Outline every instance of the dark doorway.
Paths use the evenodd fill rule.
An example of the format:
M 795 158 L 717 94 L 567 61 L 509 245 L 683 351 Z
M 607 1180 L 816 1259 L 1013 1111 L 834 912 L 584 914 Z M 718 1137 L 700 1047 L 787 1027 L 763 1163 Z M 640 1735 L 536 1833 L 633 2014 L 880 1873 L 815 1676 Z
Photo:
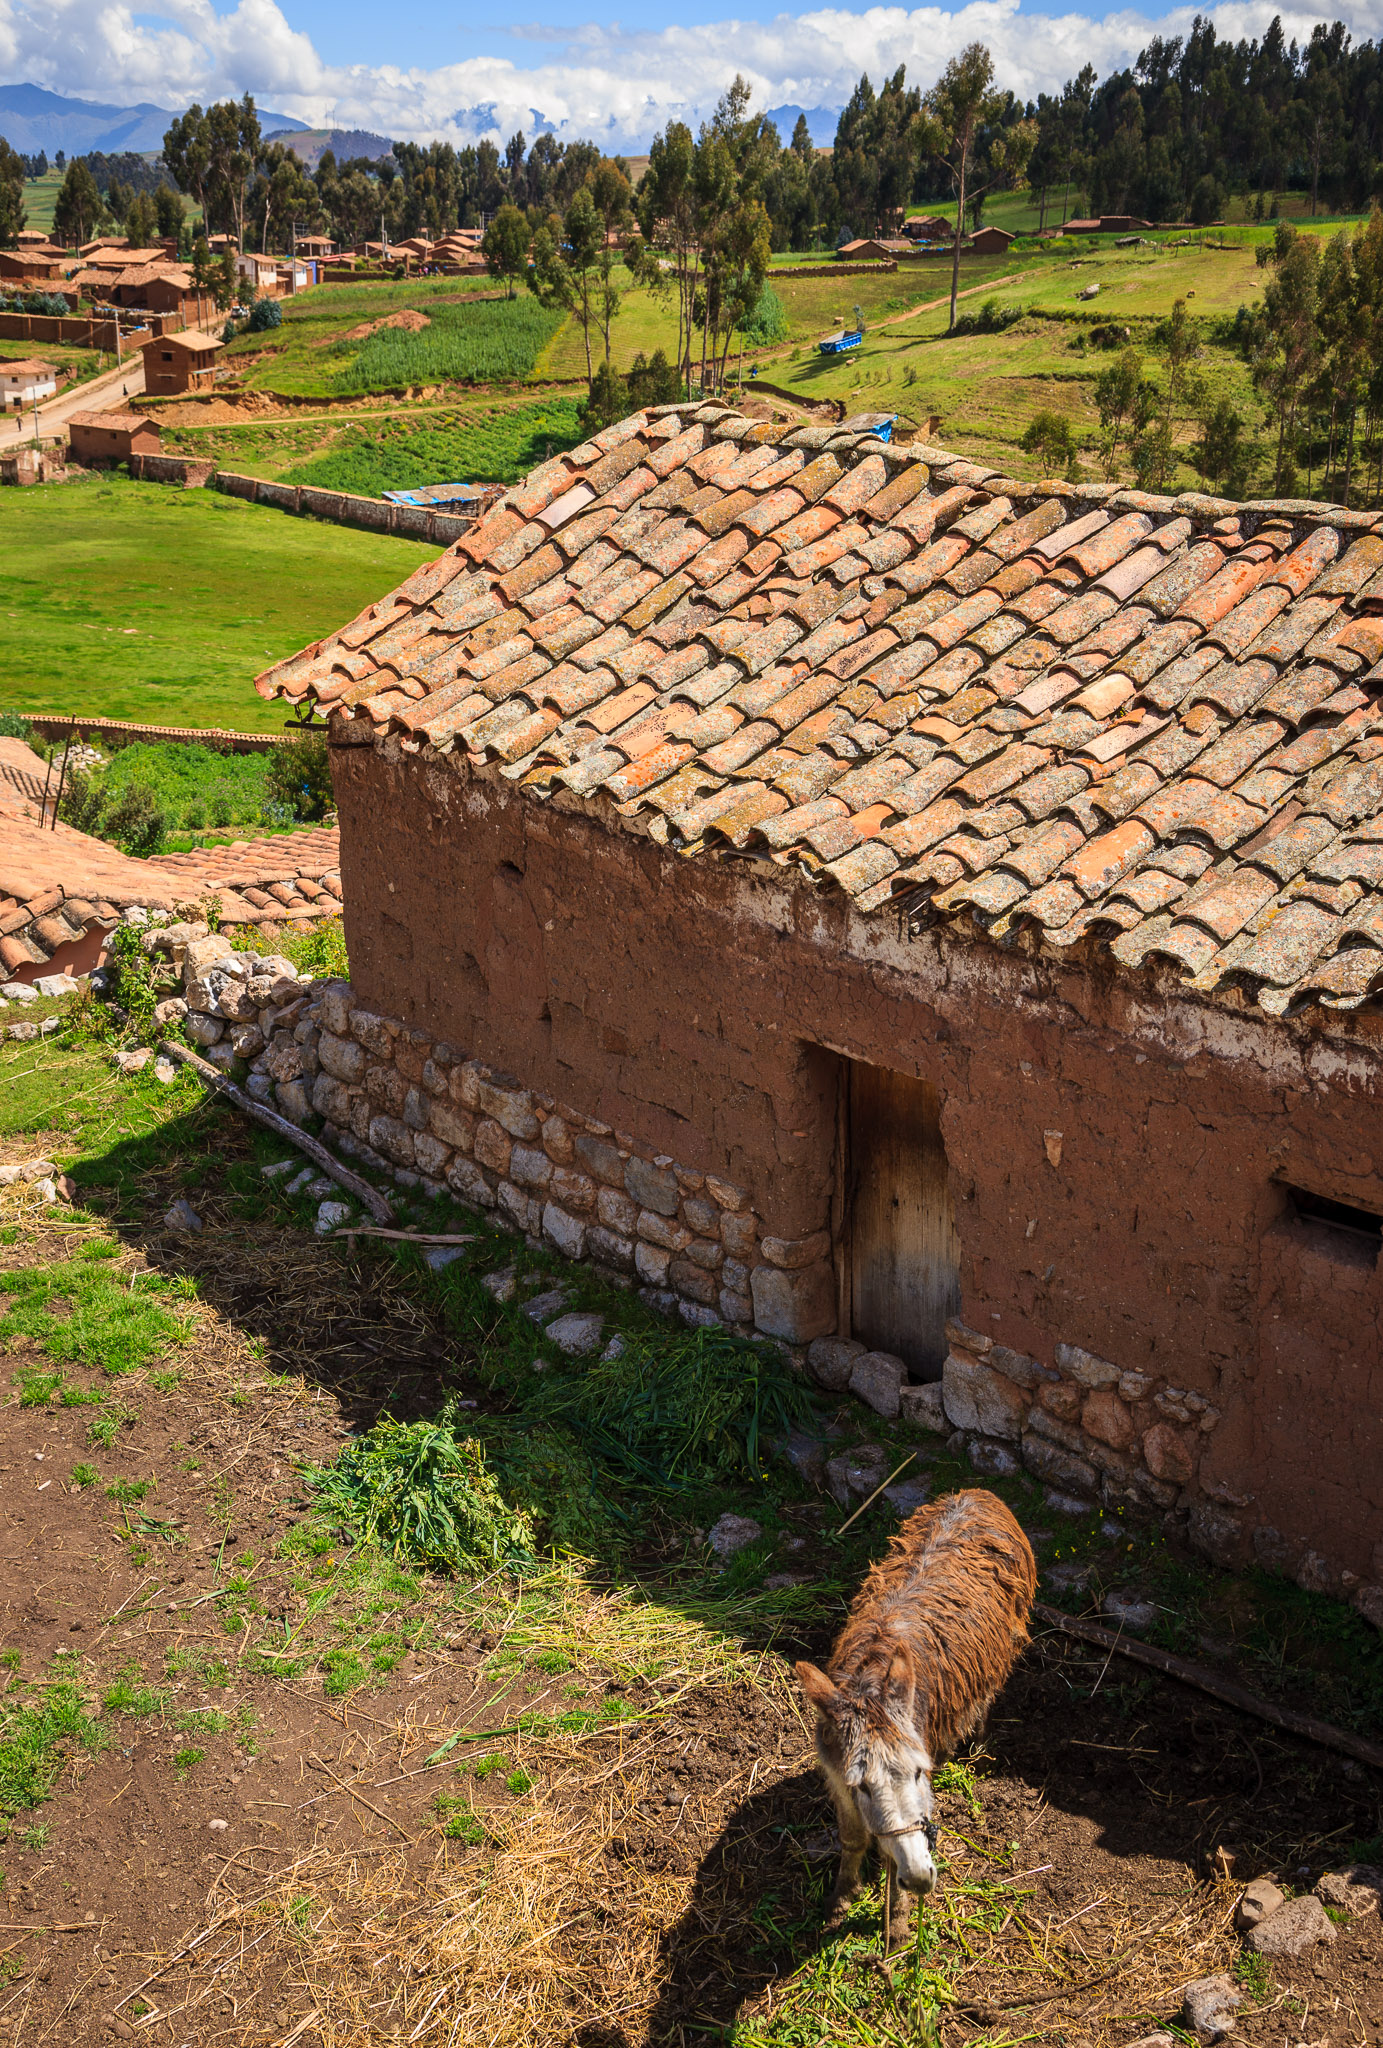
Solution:
M 959 1312 L 959 1252 L 939 1120 L 939 1097 L 930 1083 L 881 1068 L 848 1062 L 847 1176 L 850 1319 L 854 1335 L 871 1347 L 901 1356 L 916 1378 L 939 1379 L 946 1350 L 945 1321 Z

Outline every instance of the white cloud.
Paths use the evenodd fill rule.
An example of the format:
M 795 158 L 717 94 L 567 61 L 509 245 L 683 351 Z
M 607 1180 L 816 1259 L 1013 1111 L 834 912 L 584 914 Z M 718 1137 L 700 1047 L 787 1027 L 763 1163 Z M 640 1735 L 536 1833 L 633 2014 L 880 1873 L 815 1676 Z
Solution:
M 738 71 L 750 79 L 761 104 L 838 105 L 865 70 L 876 82 L 903 63 L 911 80 L 927 85 L 962 45 L 979 38 L 993 49 L 1001 82 L 1025 98 L 1058 87 L 1087 61 L 1104 73 L 1131 60 L 1154 34 L 1186 34 L 1198 9 L 1181 6 L 1157 18 L 1127 10 L 1096 21 L 1077 13 L 1019 14 L 1017 0 L 971 0 L 958 8 L 877 6 L 854 12 L 828 6 L 767 21 L 724 21 L 634 34 L 593 25 L 573 33 L 526 28 L 514 40 L 527 58 L 549 44 L 536 64 L 483 55 L 432 68 L 327 65 L 272 0 L 240 0 L 230 13 L 217 14 L 206 0 L 160 0 L 157 21 L 113 0 L 0 0 L 0 76 L 82 96 L 124 102 L 149 99 L 168 107 L 250 91 L 262 102 L 314 124 L 366 127 L 398 137 L 472 139 L 480 133 L 534 132 L 536 110 L 565 138 L 584 134 L 614 147 L 640 147 L 670 119 L 700 119 Z M 1228 0 L 1207 12 L 1224 38 L 1260 35 L 1279 11 L 1287 34 L 1305 41 L 1320 16 L 1258 0 Z M 1373 36 L 1383 24 L 1383 0 L 1364 0 L 1346 19 L 1357 37 Z

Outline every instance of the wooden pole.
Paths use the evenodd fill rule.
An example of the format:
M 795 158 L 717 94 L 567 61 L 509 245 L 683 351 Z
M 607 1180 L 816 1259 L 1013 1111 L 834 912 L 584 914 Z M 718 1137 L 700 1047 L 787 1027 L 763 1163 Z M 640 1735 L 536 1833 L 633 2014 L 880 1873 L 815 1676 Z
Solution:
M 1322 1721 L 1271 1702 L 1217 1671 L 1086 1620 L 1076 1618 L 1038 1601 L 1032 1611 L 1051 1627 L 1095 1647 L 1119 1654 L 1200 1690 L 1230 1706 L 1320 1746 L 1333 1749 L 1375 1769 L 1383 1769 L 1383 1746 Z
M 206 1085 L 223 1095 L 240 1110 L 299 1149 L 328 1176 L 361 1203 L 381 1225 L 391 1223 L 394 1214 L 388 1198 L 342 1165 L 315 1139 L 265 1105 L 255 1102 L 210 1064 L 188 1048 L 170 1040 L 160 1041 L 158 1051 L 175 1062 L 190 1067 Z

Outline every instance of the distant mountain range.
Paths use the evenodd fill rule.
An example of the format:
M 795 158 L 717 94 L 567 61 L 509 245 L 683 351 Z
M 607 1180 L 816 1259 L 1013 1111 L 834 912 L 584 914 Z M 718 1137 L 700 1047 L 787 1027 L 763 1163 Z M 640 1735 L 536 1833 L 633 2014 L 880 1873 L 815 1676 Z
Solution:
M 841 108 L 837 106 L 818 106 L 806 108 L 796 105 L 784 105 L 767 110 L 768 117 L 777 126 L 782 143 L 786 145 L 790 140 L 799 116 L 805 114 L 812 142 L 819 148 L 833 148 Z
M 391 139 L 368 131 L 353 129 L 306 129 L 297 124 L 290 130 L 268 131 L 267 116 L 261 119 L 266 141 L 285 143 L 296 153 L 308 168 L 315 169 L 323 153 L 329 148 L 339 161 L 359 157 L 375 160 L 391 155 L 394 146 Z
M 70 156 L 98 150 L 105 153 L 158 151 L 175 112 L 149 103 L 121 106 L 70 98 L 27 83 L 0 87 L 0 132 L 15 150 L 28 154 L 46 151 L 50 158 L 60 149 Z M 306 125 L 287 115 L 261 110 L 259 115 L 262 130 L 302 132 Z

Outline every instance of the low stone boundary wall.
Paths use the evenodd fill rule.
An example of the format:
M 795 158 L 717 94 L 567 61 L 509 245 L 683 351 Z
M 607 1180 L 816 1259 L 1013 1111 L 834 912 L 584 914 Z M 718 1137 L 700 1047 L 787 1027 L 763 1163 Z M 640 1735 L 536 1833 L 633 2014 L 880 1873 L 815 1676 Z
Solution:
M 48 739 L 63 739 L 70 735 L 73 739 L 114 738 L 183 742 L 217 746 L 231 752 L 244 753 L 269 750 L 287 743 L 290 734 L 247 734 L 221 729 L 179 728 L 65 714 L 26 713 L 22 714 L 29 725 Z
M 192 941 L 186 951 L 183 979 L 187 1034 L 214 1065 L 248 1062 L 247 1092 L 301 1125 L 312 1114 L 322 1117 L 324 1142 L 433 1195 L 447 1192 L 572 1259 L 588 1259 L 615 1284 L 638 1287 L 646 1303 L 695 1327 L 717 1326 L 791 1339 L 833 1289 L 825 1236 L 792 1242 L 764 1236 L 746 1190 L 641 1148 L 632 1136 L 595 1122 L 453 1047 L 358 1005 L 349 984 L 332 980 L 293 990 L 251 980 L 220 937 Z M 890 1411 L 899 1413 L 897 1368 Z
M 260 479 L 222 470 L 210 479 L 212 487 L 233 496 L 300 515 L 314 516 L 336 523 L 413 538 L 443 546 L 467 533 L 475 523 L 473 516 L 444 512 L 431 508 L 396 505 L 384 500 Z
M 162 454 L 132 453 L 127 460 L 130 475 L 139 480 L 176 485 L 187 488 L 204 488 L 216 472 L 216 463 Z
M 796 278 L 841 277 L 857 275 L 874 275 L 897 271 L 897 261 L 878 259 L 851 263 L 829 261 L 819 265 L 785 264 L 781 266 L 770 265 L 766 280 L 771 283 L 776 280 L 789 281 Z

